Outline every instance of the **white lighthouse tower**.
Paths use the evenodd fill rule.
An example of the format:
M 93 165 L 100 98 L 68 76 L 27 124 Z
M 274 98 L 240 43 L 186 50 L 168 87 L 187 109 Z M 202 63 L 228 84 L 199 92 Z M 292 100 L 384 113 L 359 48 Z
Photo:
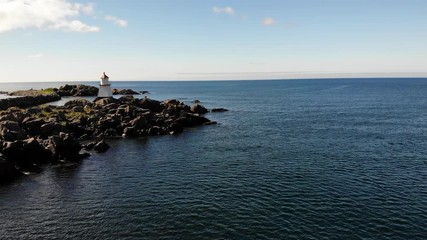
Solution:
M 112 96 L 112 92 L 111 87 L 109 81 L 109 77 L 103 71 L 103 75 L 101 76 L 100 87 L 99 85 L 98 97 L 110 97 Z

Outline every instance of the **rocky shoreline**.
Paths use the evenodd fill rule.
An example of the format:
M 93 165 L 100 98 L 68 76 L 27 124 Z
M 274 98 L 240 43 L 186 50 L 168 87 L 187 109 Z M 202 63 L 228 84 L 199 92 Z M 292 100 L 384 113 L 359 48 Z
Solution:
M 74 162 L 90 156 L 90 151 L 106 151 L 109 147 L 105 140 L 112 137 L 144 137 L 171 134 L 179 134 L 186 128 L 212 124 L 217 124 L 203 116 L 208 110 L 198 102 L 190 106 L 176 100 L 157 101 L 147 97 L 139 98 L 128 95 L 117 98 L 97 98 L 93 102 L 83 99 L 77 99 L 69 101 L 63 106 L 48 106 L 44 105 L 34 106 L 32 98 L 43 98 L 53 95 L 59 96 L 58 91 L 53 94 L 13 98 L 28 104 L 6 105 L 6 110 L 0 111 L 0 182 L 12 180 L 25 173 L 37 172 L 41 171 L 41 166 L 48 164 L 59 164 L 63 162 Z M 216 113 L 227 109 L 220 108 L 209 110 Z M 0 101 L 0 106 L 5 103 Z M 12 99 L 2 99 L 10 101 Z

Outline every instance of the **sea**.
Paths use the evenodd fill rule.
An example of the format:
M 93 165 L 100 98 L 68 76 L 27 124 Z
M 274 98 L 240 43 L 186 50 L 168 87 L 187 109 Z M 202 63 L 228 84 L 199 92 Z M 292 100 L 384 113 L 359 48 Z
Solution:
M 183 134 L 133 139 L 107 139 L 111 147 L 106 153 L 96 153 L 79 163 L 48 166 L 41 173 L 31 174 L 0 186 L 0 239 L 427 239 L 427 78 L 364 78 L 357 79 L 266 80 L 248 81 L 152 81 L 112 82 L 114 88 L 127 88 L 150 91 L 147 97 L 158 100 L 175 99 L 190 105 L 196 99 L 207 108 L 225 108 L 230 111 L 219 113 L 209 113 L 205 116 L 219 124 L 186 129 Z M 65 83 L 1 83 L 0 90 L 37 89 L 63 85 Z M 70 99 L 64 99 L 54 104 L 61 104 Z

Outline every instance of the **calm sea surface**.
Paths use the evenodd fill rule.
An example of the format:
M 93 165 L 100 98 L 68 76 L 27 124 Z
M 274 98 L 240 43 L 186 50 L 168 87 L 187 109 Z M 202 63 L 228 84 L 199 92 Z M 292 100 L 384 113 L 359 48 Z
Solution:
M 0 239 L 427 239 L 427 79 L 325 79 L 319 80 L 201 82 L 113 82 L 114 87 L 151 91 L 149 97 L 160 100 L 174 98 L 189 104 L 197 98 L 208 108 L 223 107 L 231 111 L 223 113 L 210 113 L 206 116 L 220 124 L 190 129 L 179 135 L 136 139 L 108 140 L 112 148 L 105 153 L 93 155 L 79 164 L 52 167 L 48 165 L 42 173 L 24 177 L 8 184 L 0 185 Z M 44 88 L 62 83 L 0 84 L 1 90 Z

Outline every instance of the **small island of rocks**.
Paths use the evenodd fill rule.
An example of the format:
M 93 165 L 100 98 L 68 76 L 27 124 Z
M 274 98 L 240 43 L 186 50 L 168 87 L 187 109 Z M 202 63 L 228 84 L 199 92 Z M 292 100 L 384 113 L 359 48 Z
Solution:
M 132 96 L 141 93 L 128 89 L 112 91 L 124 96 L 117 98 L 112 97 L 96 98 L 93 102 L 82 98 L 76 98 L 67 102 L 62 106 L 52 106 L 45 103 L 59 100 L 63 96 L 96 96 L 98 89 L 92 86 L 80 85 L 66 85 L 59 88 L 52 88 L 41 90 L 16 91 L 8 94 L 20 97 L 0 99 L 0 182 L 10 181 L 24 174 L 42 171 L 40 166 L 48 164 L 60 164 L 64 162 L 74 162 L 90 156 L 90 151 L 106 151 L 109 147 L 105 139 L 117 137 L 144 137 L 171 134 L 179 134 L 186 128 L 213 124 L 217 123 L 204 117 L 204 113 L 228 111 L 227 109 L 219 108 L 208 110 L 197 101 L 190 106 L 174 99 L 161 101 L 151 99 L 146 96 L 139 98 Z

